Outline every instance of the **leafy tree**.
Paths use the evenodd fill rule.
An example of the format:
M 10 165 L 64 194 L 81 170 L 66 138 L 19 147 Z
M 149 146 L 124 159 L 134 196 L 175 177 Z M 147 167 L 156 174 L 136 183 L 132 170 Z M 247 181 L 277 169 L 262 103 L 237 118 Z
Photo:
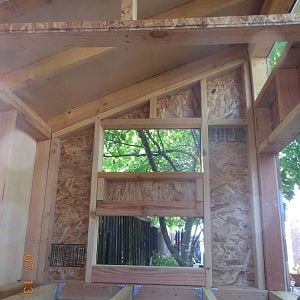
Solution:
M 296 185 L 300 186 L 300 137 L 296 139 L 282 150 L 279 155 L 280 161 L 281 180 L 283 189 L 283 194 L 286 199 L 291 200 L 294 196 L 294 189 Z
M 103 171 L 116 172 L 158 172 L 162 171 L 173 172 L 193 172 L 201 170 L 201 159 L 200 130 L 193 129 L 191 130 L 112 130 L 105 131 L 105 138 L 103 166 Z M 192 257 L 200 237 L 201 219 L 189 217 L 151 217 L 152 222 L 159 224 L 166 246 L 178 265 L 183 266 L 188 266 L 192 265 Z M 184 227 L 184 232 L 180 254 L 173 245 L 167 229 L 177 226 Z M 157 261 L 165 261 L 162 257 L 157 256 Z M 197 230 L 193 232 L 195 226 Z
M 281 56 L 285 49 L 288 43 L 289 42 L 282 41 L 284 42 L 278 42 L 274 43 L 274 44 L 268 56 L 268 64 L 271 72 L 273 70 Z

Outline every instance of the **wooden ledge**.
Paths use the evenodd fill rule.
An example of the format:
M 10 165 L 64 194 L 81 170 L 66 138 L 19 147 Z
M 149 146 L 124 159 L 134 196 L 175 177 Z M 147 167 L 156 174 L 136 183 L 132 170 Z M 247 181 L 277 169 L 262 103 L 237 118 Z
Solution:
M 128 173 L 124 172 L 99 172 L 98 174 L 98 178 L 103 178 L 107 180 L 121 181 L 126 180 L 191 180 L 202 179 L 203 177 L 203 173 L 201 172 L 147 172 L 149 173 L 143 172 L 132 172 Z

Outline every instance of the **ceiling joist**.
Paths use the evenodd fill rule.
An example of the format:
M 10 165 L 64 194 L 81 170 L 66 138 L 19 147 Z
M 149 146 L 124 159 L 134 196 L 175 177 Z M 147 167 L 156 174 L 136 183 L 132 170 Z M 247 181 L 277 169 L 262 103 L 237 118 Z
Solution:
M 169 19 L 159 20 L 153 19 L 133 21 L 93 21 L 71 22 L 60 22 L 0 24 L 0 48 L 21 47 L 45 47 L 50 44 L 62 47 L 109 47 L 127 45 L 151 46 L 200 45 L 223 44 L 233 44 L 267 42 L 274 42 L 284 40 L 296 40 L 300 39 L 300 16 L 291 14 L 264 16 L 266 15 L 238 17 L 237 16 L 223 17 L 209 17 L 184 19 Z

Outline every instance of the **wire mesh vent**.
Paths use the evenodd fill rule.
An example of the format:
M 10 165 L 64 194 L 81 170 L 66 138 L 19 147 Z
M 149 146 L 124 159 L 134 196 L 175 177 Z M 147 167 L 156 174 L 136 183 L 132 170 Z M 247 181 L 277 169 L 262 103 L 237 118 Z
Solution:
M 52 244 L 51 250 L 50 265 L 50 266 L 63 267 L 83 267 L 85 266 L 86 250 L 86 245 L 84 244 Z

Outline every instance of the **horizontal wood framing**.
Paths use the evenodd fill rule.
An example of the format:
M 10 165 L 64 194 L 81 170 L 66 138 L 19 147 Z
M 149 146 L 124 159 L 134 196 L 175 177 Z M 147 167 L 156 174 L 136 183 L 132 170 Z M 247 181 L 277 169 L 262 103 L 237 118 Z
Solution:
M 117 130 L 126 129 L 192 129 L 201 127 L 201 118 L 184 118 L 180 119 L 176 118 L 165 119 L 161 119 L 155 118 L 157 119 L 106 119 L 101 121 L 101 126 L 105 129 L 113 129 Z
M 197 172 L 144 172 L 146 173 L 140 172 L 134 172 L 130 173 L 122 172 L 99 172 L 98 174 L 98 178 L 103 178 L 107 180 L 112 180 L 116 181 L 125 180 L 189 180 L 202 179 L 203 177 L 203 173 Z
M 92 269 L 92 283 L 113 283 L 136 284 L 146 284 L 169 285 L 195 286 L 200 287 L 205 285 L 205 271 L 201 268 L 175 267 L 151 267 L 129 266 L 96 265 Z
M 0 24 L 0 42 L 1 48 L 31 47 L 45 47 L 49 46 L 72 47 L 112 47 L 126 45 L 160 46 L 189 45 L 228 44 L 254 43 L 261 42 L 273 42 L 285 40 L 298 40 L 300 32 L 300 16 L 293 14 L 281 14 L 277 15 L 236 16 L 220 17 L 183 18 L 175 19 L 156 19 L 121 21 L 85 21 L 55 22 L 23 23 Z
M 234 67 L 241 66 L 247 55 L 247 49 L 243 46 L 232 46 L 225 49 L 188 64 L 176 68 L 127 87 L 118 91 L 93 101 L 87 103 L 54 117 L 49 120 L 49 124 L 53 130 L 53 137 L 57 137 L 62 136 L 94 123 L 97 117 L 101 119 L 113 117 L 123 111 L 137 107 L 149 101 L 153 97 L 162 95 L 182 87 L 198 81 L 201 79 Z
M 0 102 L 5 104 L 9 106 L 10 108 L 15 109 L 22 118 L 28 125 L 27 126 L 36 130 L 40 133 L 42 138 L 47 139 L 51 139 L 51 129 L 49 125 L 34 111 L 29 107 L 18 97 L 12 92 L 4 85 L 0 81 Z
M 269 294 L 269 300 L 295 300 L 300 299 L 296 295 L 289 292 L 283 291 L 270 291 Z
M 180 203 L 168 202 L 159 203 L 158 201 L 149 201 L 148 203 L 144 201 L 128 201 L 124 202 L 118 201 L 97 201 L 96 215 L 103 216 L 141 216 L 145 217 L 150 216 L 171 216 L 194 217 L 204 217 L 203 208 L 203 201 L 198 201 L 196 208 L 195 202 L 180 201 Z
M 217 292 L 216 293 L 216 298 L 219 300 L 241 300 L 239 299 L 246 300 L 268 300 L 268 291 L 254 288 L 243 288 L 233 287 L 227 286 L 229 287 L 221 286 L 223 287 L 219 287 Z

